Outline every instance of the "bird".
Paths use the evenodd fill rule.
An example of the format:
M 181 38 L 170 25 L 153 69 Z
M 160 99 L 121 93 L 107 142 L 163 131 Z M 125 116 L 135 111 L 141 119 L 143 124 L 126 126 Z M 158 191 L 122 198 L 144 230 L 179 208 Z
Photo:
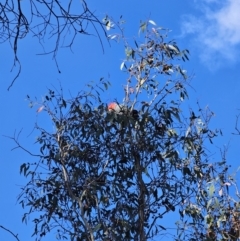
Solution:
M 131 115 L 134 119 L 138 119 L 139 115 L 138 111 L 134 109 L 131 111 L 124 105 L 123 104 L 119 104 L 115 102 L 112 102 L 108 104 L 108 111 L 113 111 L 117 114 L 126 114 L 130 113 Z
M 124 109 L 123 105 L 120 105 L 115 102 L 112 102 L 108 104 L 108 111 L 114 111 L 118 114 L 121 113 L 123 113 L 125 108 Z

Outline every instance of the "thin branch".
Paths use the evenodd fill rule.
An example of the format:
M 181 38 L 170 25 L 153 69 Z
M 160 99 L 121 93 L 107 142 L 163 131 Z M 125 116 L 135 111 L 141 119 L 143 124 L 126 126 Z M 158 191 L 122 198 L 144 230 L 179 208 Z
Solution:
M 1 228 L 8 232 L 13 236 L 15 237 L 17 241 L 20 241 L 19 237 L 18 239 L 18 234 L 15 235 L 12 231 L 8 229 L 1 225 L 0 224 L 0 228 Z
M 238 132 L 236 133 L 231 133 L 234 135 L 240 135 L 240 130 L 238 126 L 238 124 L 240 115 L 239 113 L 236 117 L 235 130 Z
M 91 27 L 90 31 L 95 32 L 103 50 L 104 51 L 102 39 L 100 33 L 103 33 L 105 38 L 107 39 L 106 31 L 102 22 L 88 7 L 86 1 L 80 1 L 80 5 L 77 9 L 74 4 L 74 12 L 79 9 L 78 13 L 73 13 L 73 6 L 70 0 L 66 7 L 59 1 L 48 1 L 44 0 L 40 1 L 30 0 L 29 5 L 30 13 L 27 14 L 26 10 L 22 8 L 22 0 L 13 1 L 5 0 L 4 3 L 0 3 L 0 43 L 9 42 L 14 54 L 14 62 L 11 71 L 17 66 L 19 67 L 18 72 L 9 85 L 8 90 L 11 88 L 20 75 L 22 69 L 20 60 L 18 56 L 19 45 L 18 47 L 19 40 L 25 38 L 30 32 L 34 38 L 36 36 L 42 48 L 45 44 L 45 39 L 49 40 L 49 39 L 53 38 L 55 43 L 52 49 L 46 53 L 44 49 L 45 54 L 52 54 L 59 73 L 60 73 L 56 57 L 59 49 L 67 38 L 67 42 L 65 47 L 71 47 L 72 46 L 77 34 L 83 34 L 94 35 L 87 32 L 87 28 Z
M 18 145 L 10 150 L 12 151 L 19 148 L 26 152 L 27 153 L 32 156 L 43 158 L 45 157 L 45 156 L 37 154 L 34 154 L 29 151 L 21 145 L 20 144 L 18 140 L 20 133 L 21 135 L 22 129 L 21 132 L 20 130 L 18 134 L 17 137 L 15 132 L 14 131 L 14 135 L 13 137 L 9 136 L 7 136 L 3 135 L 3 136 L 12 140 L 16 143 L 14 144 L 16 144 Z

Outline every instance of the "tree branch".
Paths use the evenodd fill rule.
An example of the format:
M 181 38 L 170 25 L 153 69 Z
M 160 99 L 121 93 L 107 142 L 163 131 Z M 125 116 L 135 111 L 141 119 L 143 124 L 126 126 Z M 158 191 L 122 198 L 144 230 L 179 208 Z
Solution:
M 5 226 L 0 225 L 0 229 L 1 228 L 6 231 L 8 232 L 13 236 L 14 236 L 17 241 L 20 241 L 19 237 L 18 239 L 18 234 L 15 235 L 12 231 L 4 227 Z

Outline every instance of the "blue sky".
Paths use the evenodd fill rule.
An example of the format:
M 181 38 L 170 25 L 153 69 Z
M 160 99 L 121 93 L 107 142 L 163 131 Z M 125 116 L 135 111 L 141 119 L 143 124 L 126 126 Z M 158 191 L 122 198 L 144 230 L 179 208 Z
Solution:
M 184 64 L 189 74 L 195 75 L 191 82 L 189 107 L 199 101 L 202 107 L 209 106 L 216 116 L 210 125 L 214 128 L 221 128 L 224 135 L 214 143 L 216 154 L 213 159 L 218 160 L 219 156 L 218 149 L 224 145 L 228 146 L 227 158 L 233 167 L 232 170 L 236 169 L 239 165 L 240 150 L 239 145 L 239 137 L 231 134 L 234 130 L 236 118 L 240 108 L 240 68 L 240 2 L 236 0 L 186 0 L 182 1 L 172 0 L 141 0 L 121 1 L 117 0 L 113 2 L 108 0 L 97 1 L 89 0 L 89 8 L 95 10 L 95 14 L 102 18 L 107 14 L 118 20 L 121 14 L 126 21 L 126 35 L 130 37 L 137 36 L 140 20 L 152 19 L 160 26 L 171 29 L 170 39 L 175 39 L 181 48 L 186 48 L 190 50 L 190 61 Z M 93 80 L 97 82 L 102 76 L 112 81 L 112 87 L 103 97 L 106 103 L 117 98 L 123 98 L 119 90 L 125 82 L 126 76 L 120 70 L 120 65 L 124 58 L 124 50 L 122 45 L 113 43 L 109 46 L 104 40 L 105 50 L 103 55 L 100 44 L 96 37 L 83 36 L 79 35 L 73 47 L 73 53 L 67 49 L 60 49 L 57 57 L 61 73 L 59 74 L 51 56 L 36 56 L 43 51 L 36 40 L 31 36 L 19 42 L 19 57 L 22 63 L 22 73 L 10 91 L 6 91 L 16 72 L 16 68 L 10 73 L 13 61 L 13 54 L 8 44 L 0 45 L 0 57 L 1 67 L 0 71 L 1 81 L 0 109 L 2 116 L 0 123 L 0 144 L 1 148 L 0 157 L 1 166 L 0 173 L 0 224 L 18 234 L 21 241 L 33 240 L 31 236 L 33 226 L 30 221 L 27 226 L 20 222 L 24 211 L 16 202 L 16 198 L 20 192 L 20 188 L 26 181 L 19 173 L 19 167 L 21 163 L 34 160 L 30 156 L 20 150 L 10 151 L 15 145 L 2 135 L 11 136 L 22 129 L 20 140 L 27 149 L 38 152 L 38 147 L 33 144 L 36 139 L 36 133 L 31 134 L 36 120 L 48 128 L 53 128 L 45 113 L 36 114 L 36 110 L 39 106 L 30 109 L 26 100 L 27 94 L 40 100 L 47 92 L 47 88 L 58 87 L 60 81 L 65 93 L 74 95 L 83 88 L 88 82 Z M 0 229 L 0 240 L 15 240 L 9 234 Z M 50 49 L 51 43 L 46 42 L 46 48 Z M 47 236 L 44 240 L 51 240 Z

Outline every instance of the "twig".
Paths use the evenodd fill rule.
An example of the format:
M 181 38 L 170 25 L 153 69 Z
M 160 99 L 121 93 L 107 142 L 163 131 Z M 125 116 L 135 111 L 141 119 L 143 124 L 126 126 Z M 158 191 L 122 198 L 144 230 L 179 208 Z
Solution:
M 236 117 L 235 130 L 238 132 L 236 133 L 231 133 L 234 135 L 240 135 L 240 130 L 238 126 L 238 123 L 240 114 L 239 113 Z
M 18 238 L 18 234 L 15 235 L 12 231 L 8 229 L 1 225 L 0 224 L 0 228 L 1 228 L 8 232 L 13 236 L 19 241 L 21 240 Z

